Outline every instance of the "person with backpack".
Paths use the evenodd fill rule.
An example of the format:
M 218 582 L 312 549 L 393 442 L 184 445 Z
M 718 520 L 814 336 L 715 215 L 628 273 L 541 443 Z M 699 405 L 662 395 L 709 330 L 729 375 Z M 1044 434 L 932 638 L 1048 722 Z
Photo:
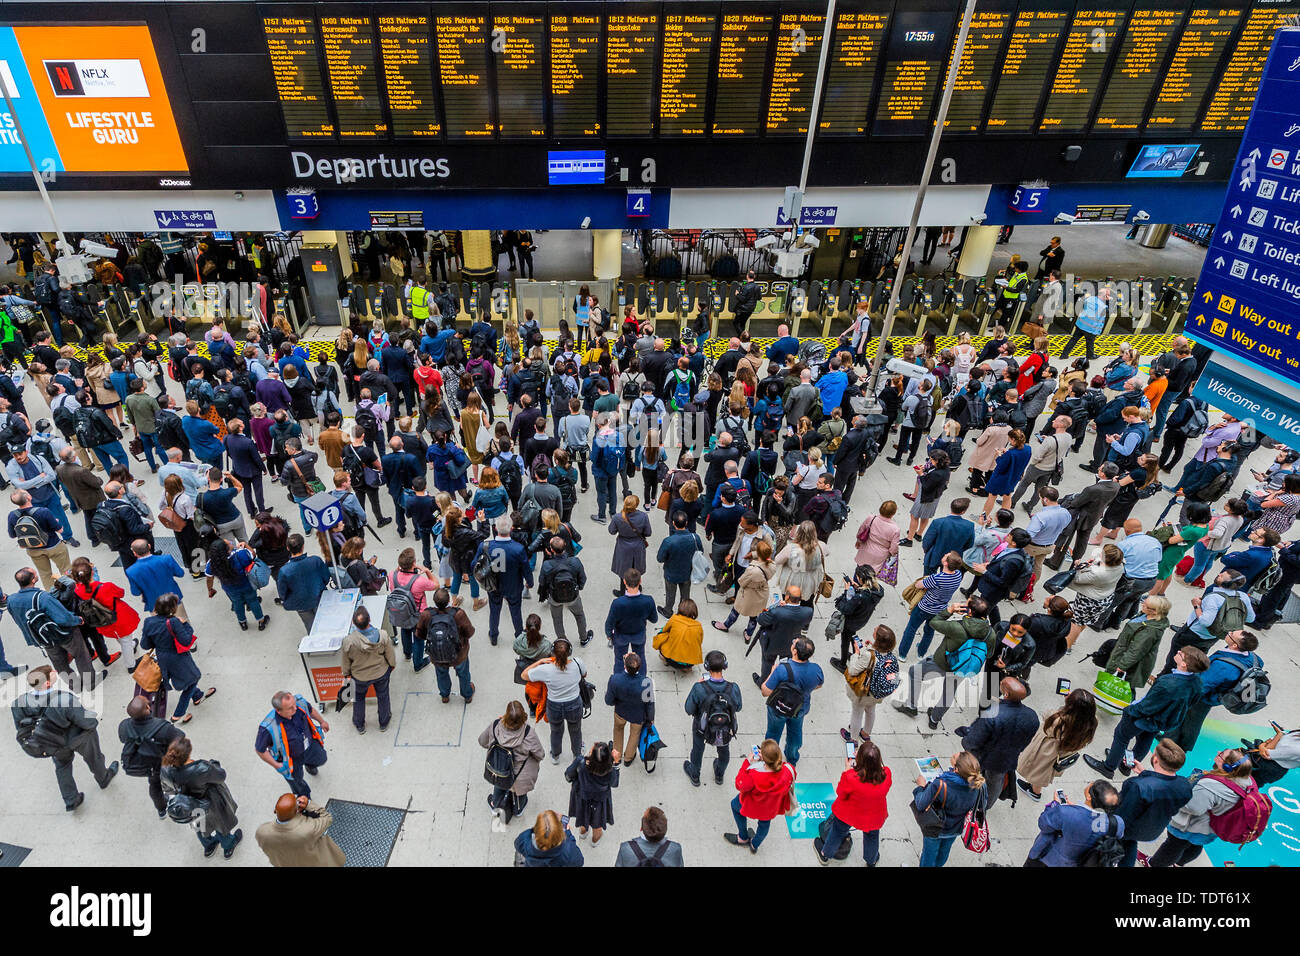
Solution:
M 62 603 L 56 595 L 37 587 L 38 576 L 34 568 L 25 567 L 15 572 L 14 578 L 20 590 L 9 595 L 5 606 L 27 645 L 38 648 L 72 688 L 93 687 L 97 679 L 91 660 L 89 646 L 80 629 L 83 620 Z M 116 660 L 121 654 L 105 655 L 101 663 L 105 668 Z M 107 675 L 107 669 L 100 669 L 99 678 Z
M 684 866 L 681 844 L 666 838 L 667 828 L 667 817 L 663 810 L 655 805 L 646 809 L 641 819 L 639 836 L 620 845 L 614 867 L 669 867 L 678 868 Z
M 820 667 L 811 661 L 816 646 L 807 637 L 799 636 L 790 645 L 791 658 L 777 658 L 760 688 L 763 697 L 767 698 L 767 737 L 778 744 L 783 730 L 787 733 L 786 758 L 792 766 L 797 764 L 803 737 L 803 721 L 811 707 L 812 693 L 824 685 L 824 675 Z
M 515 634 L 523 632 L 522 601 L 524 590 L 534 587 L 532 563 L 524 545 L 512 539 L 513 523 L 509 517 L 503 516 L 494 523 L 495 536 L 479 545 L 472 563 L 472 578 L 484 585 L 488 593 L 489 613 L 489 640 L 494 647 L 497 643 L 502 605 L 508 605 Z
M 463 580 L 468 577 L 473 609 L 477 611 L 488 603 L 488 599 L 480 596 L 480 581 L 473 572 L 476 555 L 480 546 L 486 538 L 486 533 L 469 526 L 460 508 L 450 505 L 442 512 L 442 528 L 439 540 L 439 551 L 444 554 L 444 566 L 449 578 L 448 586 L 453 598 L 453 604 L 460 606 L 461 600 L 459 593 Z
M 684 704 L 685 712 L 691 717 L 692 741 L 690 756 L 682 765 L 693 786 L 698 787 L 705 744 L 715 747 L 716 753 L 713 765 L 715 783 L 721 785 L 730 756 L 730 741 L 736 736 L 738 727 L 736 715 L 742 708 L 741 689 L 738 685 L 725 679 L 724 672 L 729 664 L 723 651 L 713 650 L 704 656 L 705 674 L 693 686 Z
M 930 729 L 937 730 L 943 716 L 953 703 L 948 674 L 959 680 L 981 676 L 985 669 L 985 664 L 994 654 L 997 638 L 989 620 L 989 603 L 977 594 L 964 603 L 954 603 L 930 617 L 930 626 L 942 639 L 932 656 L 910 666 L 907 676 L 908 689 L 904 698 L 892 700 L 893 707 L 910 718 L 918 715 L 923 683 L 931 676 L 939 676 L 945 683 L 944 691 L 938 703 L 929 708 L 927 716 Z
M 1185 467 L 1174 494 L 1183 498 L 1184 504 L 1179 516 L 1180 523 L 1186 523 L 1185 508 L 1189 502 L 1197 501 L 1213 504 L 1230 490 L 1235 480 L 1238 466 L 1234 456 L 1237 450 L 1236 442 L 1226 441 L 1215 447 L 1215 457 L 1205 463 L 1194 459 Z
M 521 815 L 528 802 L 528 795 L 536 786 L 541 761 L 545 751 L 536 731 L 528 723 L 526 709 L 518 700 L 510 700 L 502 716 L 492 721 L 478 736 L 479 745 L 488 751 L 485 763 L 485 775 L 493 788 L 487 799 L 491 813 L 508 825 L 513 817 Z
M 1033 558 L 1025 550 L 1031 542 L 1030 534 L 1022 528 L 1015 528 L 1006 536 L 1007 547 L 989 562 L 971 564 L 970 568 L 980 576 L 976 589 L 977 593 L 985 599 L 989 608 L 988 619 L 990 624 L 997 625 L 1001 621 L 999 604 L 1013 596 L 1019 596 L 1030 585 L 1034 566 Z
M 16 488 L 10 495 L 11 502 L 16 508 L 9 513 L 7 520 L 9 536 L 23 549 L 39 572 L 42 582 L 48 589 L 57 577 L 67 573 L 70 561 L 67 543 L 61 537 L 64 528 L 49 508 L 33 506 L 30 493 Z
M 247 613 L 251 612 L 260 632 L 265 630 L 269 623 L 269 616 L 263 612 L 261 602 L 251 574 L 256 561 L 255 556 L 241 538 L 233 549 L 224 538 L 217 538 L 209 545 L 207 565 L 204 569 L 207 579 L 208 598 L 215 597 L 214 580 L 219 581 L 223 592 L 229 601 L 242 630 L 248 631 Z
M 888 625 L 880 624 L 875 629 L 869 643 L 854 636 L 851 642 L 852 653 L 831 662 L 846 675 L 846 691 L 851 707 L 848 725 L 840 729 L 840 736 L 847 743 L 869 740 L 874 724 L 877 705 L 895 693 L 900 682 L 898 659 L 893 652 L 896 644 L 894 632 Z M 849 627 L 846 615 L 845 629 Z
M 607 417 L 600 425 L 593 439 L 590 454 L 591 470 L 596 492 L 597 514 L 589 516 L 599 523 L 605 523 L 607 510 L 612 516 L 616 509 L 616 498 L 619 476 L 623 474 L 627 453 L 623 435 L 616 419 Z
M 162 759 L 161 782 L 167 798 L 167 815 L 178 823 L 196 826 L 196 834 L 204 849 L 204 857 L 211 857 L 220 845 L 225 859 L 230 859 L 243 836 L 236 817 L 237 806 L 225 782 L 227 773 L 216 760 L 194 760 L 192 756 L 192 741 L 183 736 L 170 743 Z
M 1190 646 L 1206 653 L 1218 641 L 1254 622 L 1255 616 L 1253 605 L 1247 591 L 1247 582 L 1242 574 L 1232 569 L 1224 569 L 1202 594 L 1191 599 L 1192 608 L 1185 623 L 1174 633 L 1161 676 L 1174 671 L 1174 657 L 1182 649 Z
M 428 593 L 439 588 L 439 580 L 428 566 L 417 566 L 415 549 L 405 547 L 398 556 L 398 567 L 389 576 L 389 590 L 385 602 L 385 609 L 390 625 L 398 630 L 405 659 L 414 661 L 414 672 L 419 673 L 427 664 L 424 641 L 415 639 L 420 613 L 425 609 Z
M 816 528 L 818 539 L 826 543 L 832 533 L 842 527 L 848 518 L 849 508 L 840 493 L 834 490 L 832 477 L 826 473 L 818 476 L 816 492 L 804 506 L 801 517 L 812 522 Z
M 1106 780 L 1097 780 L 1085 787 L 1083 804 L 1074 804 L 1062 795 L 1050 801 L 1038 818 L 1038 834 L 1024 863 L 1024 867 L 1083 867 L 1092 866 L 1115 867 L 1123 857 L 1124 819 L 1117 814 L 1121 794 Z
M 1133 757 L 1138 761 L 1145 757 L 1154 741 L 1176 731 L 1180 728 L 1194 699 L 1201 695 L 1200 682 L 1195 677 L 1208 668 L 1209 663 L 1205 653 L 1196 647 L 1188 646 L 1174 652 L 1175 671 L 1157 678 L 1142 698 L 1128 705 L 1115 729 L 1111 745 L 1106 752 L 1104 760 L 1088 754 L 1083 755 L 1084 762 L 1107 779 L 1112 779 L 1117 769 L 1126 777 L 1130 770 L 1124 759 L 1130 746 Z
M 933 419 L 932 382 L 928 379 L 923 379 L 919 384 L 916 392 L 906 398 L 902 404 L 903 418 L 898 441 L 895 447 L 896 456 L 887 460 L 891 463 L 897 465 L 901 464 L 904 454 L 908 456 L 908 464 L 912 464 L 921 445 L 920 437 L 928 432 Z
M 1181 399 L 1168 416 L 1162 435 L 1159 426 L 1159 413 L 1157 417 L 1156 440 L 1163 440 L 1160 462 L 1161 470 L 1171 471 L 1183 457 L 1188 440 L 1198 438 L 1203 434 L 1208 426 L 1209 405 L 1203 400 L 1190 395 Z M 1161 412 L 1170 403 L 1161 402 Z
M 795 765 L 784 758 L 777 740 L 767 739 L 754 748 L 752 758 L 743 760 L 735 778 L 735 786 L 738 792 L 730 803 L 737 829 L 736 833 L 723 833 L 724 839 L 733 846 L 747 847 L 751 853 L 756 853 L 768 834 L 773 819 L 787 812 L 794 800 L 793 789 L 796 776 Z M 752 832 L 747 824 L 751 819 L 758 823 Z
M 1156 868 L 1187 865 L 1200 856 L 1205 847 L 1217 839 L 1242 846 L 1258 839 L 1266 828 L 1272 805 L 1270 798 L 1261 793 L 1251 777 L 1253 767 L 1249 756 L 1240 747 L 1218 751 L 1211 770 L 1191 774 L 1192 791 L 1190 798 L 1169 822 L 1166 839 L 1149 859 L 1147 865 Z
M 590 684 L 585 687 L 587 672 L 581 660 L 573 656 L 571 643 L 565 638 L 556 638 L 552 644 L 552 656 L 537 660 L 523 669 L 519 677 L 524 683 L 537 682 L 545 685 L 546 691 L 545 717 L 550 726 L 550 750 L 552 764 L 560 764 L 565 729 L 567 724 L 572 757 L 578 758 L 582 751 L 582 722 L 584 715 L 584 697 L 591 691 Z
M 121 443 L 122 432 L 102 409 L 90 406 L 83 402 L 75 412 L 75 436 L 82 447 L 94 452 L 105 472 L 111 468 L 114 461 L 130 466 L 130 461 Z M 187 431 L 187 439 L 193 448 L 194 442 Z M 182 426 L 190 419 L 182 420 Z M 195 455 L 200 454 L 196 447 Z
M 86 708 L 76 694 L 56 688 L 55 669 L 47 664 L 31 668 L 25 676 L 27 692 L 13 701 L 11 712 L 20 748 L 29 756 L 52 758 L 56 780 L 67 811 L 75 811 L 84 801 L 84 794 L 78 790 L 72 772 L 74 756 L 79 755 L 90 769 L 100 789 L 106 789 L 121 766 L 117 760 L 106 766 L 98 735 L 98 717 Z
M 576 555 L 570 554 L 564 538 L 558 535 L 548 536 L 538 582 L 538 600 L 550 607 L 555 635 L 565 639 L 564 613 L 567 609 L 575 617 L 581 646 L 585 646 L 593 639 L 593 633 L 587 626 L 587 622 L 580 594 L 587 582 L 587 575 L 581 562 Z
M 1201 693 L 1189 706 L 1181 728 L 1170 737 L 1186 751 L 1190 752 L 1195 746 L 1205 719 L 1214 706 L 1223 704 L 1229 714 L 1247 714 L 1256 712 L 1266 705 L 1269 683 L 1261 658 L 1255 653 L 1260 643 L 1255 634 L 1243 631 L 1232 631 L 1226 635 L 1224 648 L 1209 655 L 1209 666 L 1199 677 Z
M 373 686 L 377 703 L 379 728 L 381 732 L 386 731 L 391 720 L 390 678 L 396 664 L 393 643 L 385 632 L 372 625 L 370 614 L 366 607 L 358 606 L 352 616 L 352 626 L 341 646 L 341 676 L 344 681 L 351 679 L 353 691 L 353 724 L 359 734 L 365 734 L 365 710 L 369 691 Z
M 458 681 L 458 690 L 466 705 L 472 701 L 475 689 L 471 679 L 469 660 L 469 642 L 476 630 L 466 614 L 460 607 L 451 607 L 451 594 L 445 587 L 433 591 L 432 606 L 427 606 L 421 611 L 415 635 L 417 641 L 423 641 L 431 662 L 434 666 L 437 686 L 442 704 L 450 702 L 451 684 L 450 671 L 454 668 Z
M 623 766 L 631 766 L 637 758 L 643 728 L 653 727 L 655 713 L 654 684 L 648 675 L 642 657 L 631 650 L 622 659 L 623 668 L 613 673 L 608 682 L 604 698 L 605 704 L 614 710 L 614 727 L 610 745 L 616 753 L 624 754 Z M 653 771 L 653 757 L 648 769 Z M 625 730 L 627 749 L 624 749 Z
M 128 776 L 147 778 L 149 796 L 160 818 L 167 818 L 167 802 L 161 786 L 162 759 L 172 742 L 183 738 L 184 734 L 169 721 L 152 716 L 148 699 L 141 695 L 133 696 L 126 709 L 127 717 L 118 725 L 118 736 L 123 748 L 120 764 L 123 772 Z

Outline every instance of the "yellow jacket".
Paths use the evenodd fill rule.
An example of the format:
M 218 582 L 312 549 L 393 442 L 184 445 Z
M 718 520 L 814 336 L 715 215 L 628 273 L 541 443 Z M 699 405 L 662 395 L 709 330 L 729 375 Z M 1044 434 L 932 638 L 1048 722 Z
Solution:
M 694 665 L 703 663 L 703 628 L 700 621 L 675 613 L 667 622 L 661 632 L 653 638 L 653 648 L 659 651 L 665 658 L 683 664 Z

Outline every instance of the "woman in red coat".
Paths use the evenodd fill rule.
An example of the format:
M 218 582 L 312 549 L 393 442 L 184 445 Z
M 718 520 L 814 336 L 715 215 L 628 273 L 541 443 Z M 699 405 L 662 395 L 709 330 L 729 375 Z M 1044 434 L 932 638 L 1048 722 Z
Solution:
M 859 745 L 854 759 L 846 761 L 846 767 L 837 786 L 837 797 L 832 806 L 829 826 L 824 837 L 819 837 L 813 842 L 819 861 L 824 865 L 831 861 L 852 828 L 863 831 L 863 858 L 869 867 L 874 867 L 879 859 L 879 833 L 888 815 L 886 799 L 892 782 L 890 771 L 883 763 L 879 750 L 869 739 Z
M 755 854 L 767 835 L 772 819 L 786 812 L 792 798 L 792 789 L 796 774 L 793 766 L 786 763 L 779 745 L 770 738 L 757 747 L 757 758 L 742 762 L 734 782 L 738 792 L 731 805 L 739 833 L 724 833 L 724 839 L 733 845 L 746 846 Z M 748 819 L 759 823 L 752 837 L 747 824 Z
M 71 565 L 71 576 L 75 584 L 74 592 L 78 598 L 91 601 L 104 608 L 113 615 L 112 620 L 96 627 L 101 636 L 119 641 L 122 655 L 127 659 L 129 669 L 134 669 L 136 661 L 136 642 L 133 635 L 141 623 L 139 613 L 129 604 L 124 601 L 125 593 L 121 587 L 111 582 L 102 582 L 94 580 L 94 567 L 88 558 L 78 557 Z
M 1033 351 L 1020 365 L 1016 388 L 1018 395 L 1022 395 L 1040 379 L 1048 362 L 1047 352 L 1048 346 L 1048 340 L 1044 335 L 1033 340 Z

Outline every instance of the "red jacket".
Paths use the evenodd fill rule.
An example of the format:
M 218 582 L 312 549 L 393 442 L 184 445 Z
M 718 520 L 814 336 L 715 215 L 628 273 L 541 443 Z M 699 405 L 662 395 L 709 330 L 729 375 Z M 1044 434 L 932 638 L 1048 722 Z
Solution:
M 1019 374 L 1016 385 L 1017 395 L 1022 396 L 1037 380 L 1037 371 L 1045 366 L 1047 360 L 1042 354 L 1035 351 L 1019 366 Z
M 769 821 L 784 813 L 786 796 L 792 788 L 796 775 L 794 767 L 788 763 L 783 764 L 780 771 L 772 772 L 766 769 L 766 765 L 760 765 L 763 769 L 754 769 L 746 759 L 741 762 L 735 782 L 739 795 L 742 815 L 748 819 L 759 821 Z
M 886 797 L 892 782 L 889 768 L 885 767 L 885 780 L 879 784 L 863 783 L 854 769 L 848 769 L 843 773 L 837 786 L 837 797 L 832 807 L 832 813 L 842 822 L 865 832 L 871 832 L 882 828 L 888 815 Z
M 108 625 L 96 629 L 105 637 L 117 639 L 130 636 L 140 625 L 140 615 L 133 607 L 122 600 L 125 596 L 123 589 L 111 582 L 93 582 L 89 588 L 77 583 L 74 594 L 83 599 L 93 599 L 116 614 L 116 620 Z

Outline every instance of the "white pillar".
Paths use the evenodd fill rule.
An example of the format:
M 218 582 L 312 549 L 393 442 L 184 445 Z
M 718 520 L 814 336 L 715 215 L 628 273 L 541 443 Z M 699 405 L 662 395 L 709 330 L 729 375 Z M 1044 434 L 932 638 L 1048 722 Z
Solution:
M 1000 227 L 995 225 L 972 225 L 966 232 L 961 255 L 957 267 L 958 274 L 963 277 L 983 278 L 988 272 Z

